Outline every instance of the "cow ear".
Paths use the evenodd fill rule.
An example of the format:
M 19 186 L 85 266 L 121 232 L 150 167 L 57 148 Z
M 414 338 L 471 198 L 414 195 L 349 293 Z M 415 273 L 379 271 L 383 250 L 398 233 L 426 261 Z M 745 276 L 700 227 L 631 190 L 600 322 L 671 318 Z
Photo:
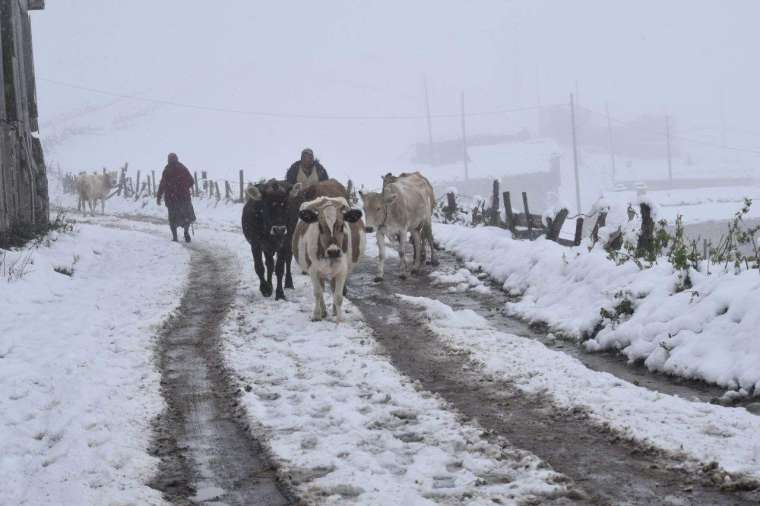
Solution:
M 249 185 L 246 190 L 246 194 L 249 199 L 252 200 L 261 200 L 262 198 L 261 191 L 257 187 L 253 185 Z
M 363 191 L 361 190 L 359 190 L 358 193 L 361 198 L 364 199 L 365 195 Z
M 318 216 L 316 212 L 310 209 L 304 209 L 299 212 L 299 218 L 304 222 L 308 224 L 316 222 L 318 218 Z
M 357 209 L 350 209 L 342 214 L 345 221 L 352 223 L 357 222 L 362 216 L 362 211 Z

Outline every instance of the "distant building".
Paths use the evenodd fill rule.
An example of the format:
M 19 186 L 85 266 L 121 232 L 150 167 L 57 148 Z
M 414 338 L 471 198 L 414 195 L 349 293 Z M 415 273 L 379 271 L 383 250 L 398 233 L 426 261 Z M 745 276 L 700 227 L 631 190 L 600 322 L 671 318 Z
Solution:
M 0 97 L 0 246 L 17 234 L 38 230 L 49 222 L 49 202 L 46 172 L 42 149 L 38 134 L 38 117 L 32 43 L 31 23 L 28 11 L 44 9 L 44 0 L 0 0 L 0 50 L 2 54 L 2 64 L 0 71 L 4 92 Z

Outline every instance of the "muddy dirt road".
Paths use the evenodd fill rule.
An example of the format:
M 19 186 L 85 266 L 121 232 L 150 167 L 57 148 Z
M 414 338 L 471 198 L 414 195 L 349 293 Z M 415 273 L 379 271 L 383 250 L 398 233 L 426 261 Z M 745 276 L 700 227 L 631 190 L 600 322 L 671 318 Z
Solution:
M 450 304 L 452 297 L 461 303 L 469 294 L 451 294 L 443 287 L 431 285 L 426 275 L 402 282 L 397 276 L 398 262 L 395 258 L 387 262 L 385 282 L 374 284 L 375 266 L 373 262 L 363 262 L 352 277 L 349 296 L 362 312 L 385 351 L 399 370 L 421 383 L 423 387 L 442 396 L 467 419 L 476 420 L 485 429 L 508 440 L 517 447 L 533 452 L 558 471 L 571 478 L 582 492 L 576 499 L 583 504 L 639 505 L 644 504 L 701 505 L 747 505 L 760 503 L 760 492 L 723 492 L 712 485 L 708 476 L 678 469 L 679 459 L 646 449 L 623 439 L 610 430 L 599 429 L 589 430 L 589 418 L 584 412 L 559 410 L 545 398 L 525 395 L 507 381 L 486 379 L 466 355 L 450 351 L 427 327 L 415 308 L 402 303 L 395 297 L 396 293 L 434 298 Z M 476 309 L 477 303 L 467 302 L 471 309 Z M 442 259 L 442 263 L 453 261 L 450 256 Z M 488 312 L 491 308 L 481 307 L 479 312 Z
M 229 380 L 229 374 L 222 361 L 219 345 L 220 327 L 234 296 L 237 279 L 228 266 L 236 264 L 219 254 L 218 249 L 213 253 L 193 243 L 190 278 L 177 315 L 166 323 L 159 336 L 159 360 L 162 377 L 162 392 L 170 409 L 156 423 L 155 454 L 161 458 L 160 472 L 152 485 L 163 492 L 166 498 L 176 504 L 255 505 L 290 505 L 294 500 L 281 487 L 260 446 L 252 436 L 237 413 L 237 393 Z

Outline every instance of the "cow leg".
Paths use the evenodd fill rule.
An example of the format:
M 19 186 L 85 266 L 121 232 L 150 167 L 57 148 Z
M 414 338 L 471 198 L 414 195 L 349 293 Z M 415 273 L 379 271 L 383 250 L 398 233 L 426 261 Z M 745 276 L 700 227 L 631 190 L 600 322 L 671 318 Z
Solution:
M 285 257 L 284 252 L 278 252 L 277 257 L 275 268 L 275 272 L 277 280 L 277 285 L 275 295 L 275 300 L 286 300 L 285 295 L 282 284 L 285 264 Z
M 265 267 L 262 258 L 262 250 L 258 247 L 252 246 L 252 252 L 254 260 L 254 265 L 256 273 L 259 279 L 259 286 L 261 294 L 265 297 L 271 296 L 271 286 L 266 284 L 265 275 Z
M 285 264 L 285 289 L 294 289 L 294 286 L 291 271 L 291 265 L 293 257 L 292 247 L 287 247 L 287 249 L 284 260 Z
M 425 241 L 429 244 L 431 252 L 430 263 L 433 266 L 438 266 L 439 262 L 437 257 L 432 230 L 432 226 L 431 222 L 426 222 L 423 227 L 423 234 Z
M 103 215 L 105 214 L 104 210 L 105 206 L 105 198 L 102 198 L 101 201 L 101 214 Z
M 406 279 L 407 275 L 407 264 L 405 255 L 405 251 L 407 244 L 407 238 L 406 233 L 400 233 L 399 236 L 399 247 L 400 271 L 400 279 Z
M 411 238 L 413 245 L 417 245 L 414 252 L 413 262 L 412 266 L 411 273 L 416 275 L 419 271 L 421 264 L 421 260 L 423 245 L 421 241 L 421 237 L 418 229 L 414 229 L 411 233 Z
M 88 203 L 89 203 L 90 212 L 91 216 L 95 217 L 95 210 L 94 212 L 95 204 L 94 199 L 89 199 Z
M 346 279 L 346 275 L 341 274 L 334 278 L 331 282 L 333 297 L 333 312 L 338 325 L 342 319 L 342 305 Z
M 379 253 L 378 260 L 378 273 L 374 280 L 375 282 L 379 282 L 383 281 L 384 275 L 385 247 L 386 249 L 385 240 L 385 236 L 383 231 L 378 228 L 376 233 L 376 237 L 378 248 Z
M 266 282 L 268 290 L 268 295 L 266 296 L 271 296 L 273 289 L 272 281 L 272 277 L 274 272 L 274 257 L 273 253 L 265 253 L 266 271 Z
M 324 288 L 323 281 L 316 272 L 310 274 L 313 288 L 314 300 L 314 308 L 312 317 L 312 321 L 321 321 L 326 315 L 326 310 L 323 295 Z

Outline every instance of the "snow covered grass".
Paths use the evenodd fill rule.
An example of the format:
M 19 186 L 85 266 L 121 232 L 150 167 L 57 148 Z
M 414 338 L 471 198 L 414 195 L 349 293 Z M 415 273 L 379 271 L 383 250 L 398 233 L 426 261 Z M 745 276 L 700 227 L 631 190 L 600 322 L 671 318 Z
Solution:
M 530 321 L 547 323 L 555 332 L 584 341 L 588 350 L 617 349 L 631 360 L 642 360 L 650 369 L 686 377 L 700 379 L 731 389 L 742 389 L 748 393 L 760 394 L 760 341 L 757 337 L 760 313 L 752 310 L 760 305 L 760 277 L 755 269 L 737 275 L 716 270 L 710 275 L 690 271 L 692 288 L 679 291 L 681 276 L 668 262 L 662 262 L 642 271 L 632 262 L 616 265 L 601 248 L 567 248 L 546 240 L 526 241 L 513 240 L 508 231 L 490 227 L 472 228 L 438 224 L 434 226 L 436 240 L 447 249 L 478 265 L 518 300 L 507 304 L 507 312 Z M 613 318 L 603 319 L 600 313 L 603 309 Z
M 295 275 L 296 291 L 289 291 L 287 303 L 260 298 L 247 249 L 243 243 L 239 248 L 244 267 L 244 282 L 224 330 L 224 353 L 244 392 L 243 404 L 253 425 L 258 426 L 283 476 L 287 477 L 304 499 L 322 504 L 489 504 L 492 497 L 511 505 L 530 498 L 556 494 L 563 490 L 562 479 L 529 453 L 487 442 L 476 425 L 464 424 L 437 398 L 399 374 L 379 352 L 370 330 L 362 323 L 360 314 L 350 303 L 346 303 L 346 320 L 338 327 L 333 321 L 311 322 L 312 295 L 307 277 Z
M 454 349 L 469 352 L 471 357 L 484 365 L 485 370 L 497 377 L 508 380 L 527 393 L 546 395 L 558 405 L 565 408 L 583 407 L 599 426 L 608 425 L 643 444 L 678 454 L 683 454 L 703 464 L 716 462 L 726 471 L 760 480 L 760 418 L 741 408 L 731 408 L 684 400 L 678 397 L 656 393 L 623 381 L 607 373 L 590 371 L 577 360 L 561 352 L 550 350 L 537 341 L 497 331 L 483 318 L 470 310 L 456 311 L 441 302 L 425 298 L 399 296 L 403 301 L 423 308 L 432 330 Z
M 153 237 L 137 232 L 128 232 L 87 225 L 78 225 L 76 234 L 52 234 L 37 247 L 0 254 L 10 266 L 26 258 L 25 275 L 0 281 L 0 476 L 0 504 L 58 505 L 103 504 L 164 504 L 159 493 L 145 486 L 157 469 L 157 460 L 146 453 L 151 437 L 150 420 L 165 408 L 159 392 L 159 376 L 153 361 L 155 328 L 178 304 L 187 269 L 188 251 L 179 245 L 157 248 Z

